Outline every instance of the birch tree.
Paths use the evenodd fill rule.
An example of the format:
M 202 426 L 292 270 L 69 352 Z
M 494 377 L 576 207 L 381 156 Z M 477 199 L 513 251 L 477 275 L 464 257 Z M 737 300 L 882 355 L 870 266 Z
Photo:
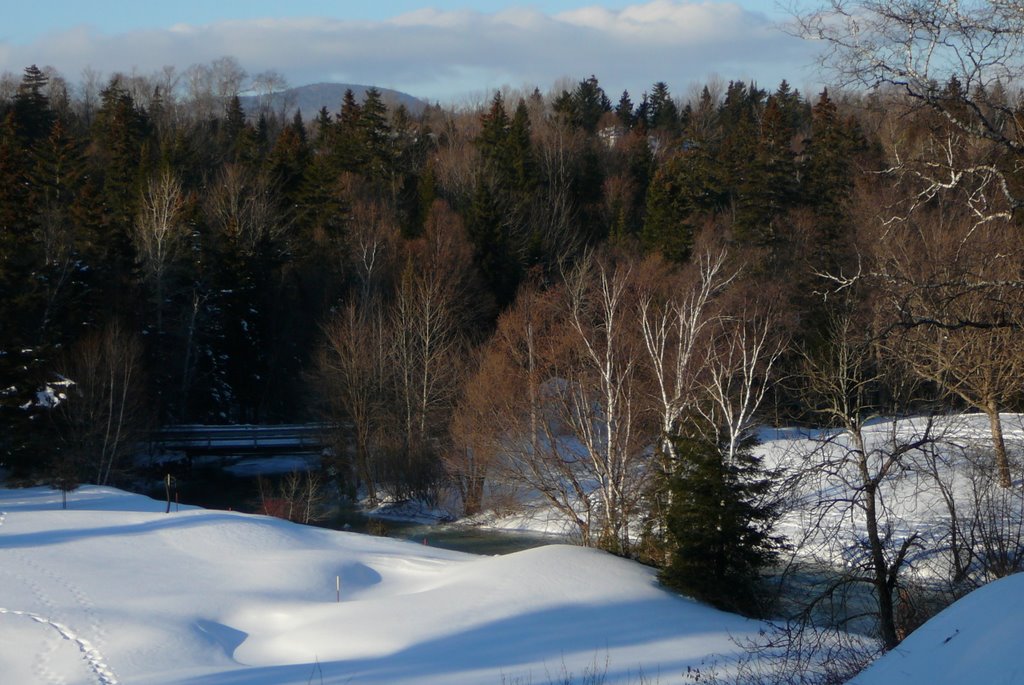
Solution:
M 163 315 L 167 274 L 185 243 L 189 232 L 183 218 L 187 197 L 178 181 L 171 172 L 165 171 L 149 182 L 143 196 L 131 236 L 137 254 L 145 275 L 155 292 L 158 337 L 163 334 Z
M 688 408 L 692 406 L 697 393 L 699 370 L 704 359 L 701 348 L 707 344 L 715 314 L 712 306 L 714 297 L 732 282 L 733 276 L 725 272 L 725 253 L 712 254 L 706 253 L 694 260 L 693 272 L 688 280 L 669 277 L 659 278 L 655 289 L 645 289 L 638 301 L 639 324 L 646 352 L 659 419 L 661 451 L 669 460 L 664 469 L 669 473 L 677 460 L 671 436 L 675 435 L 678 423 Z
M 133 446 L 140 438 L 147 422 L 147 413 L 143 395 L 142 348 L 138 339 L 115 322 L 101 330 L 87 336 L 73 348 L 64 362 L 61 375 L 73 382 L 68 399 L 57 407 L 59 425 L 66 445 L 84 469 L 83 476 L 99 485 L 108 484 Z

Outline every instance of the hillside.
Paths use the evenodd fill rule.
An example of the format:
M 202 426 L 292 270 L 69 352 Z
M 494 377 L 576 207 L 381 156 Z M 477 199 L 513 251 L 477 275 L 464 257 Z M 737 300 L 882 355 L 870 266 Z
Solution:
M 364 101 L 366 92 L 372 86 L 351 84 L 317 83 L 291 88 L 271 95 L 267 105 L 274 111 L 280 111 L 283 105 L 287 116 L 292 116 L 300 109 L 305 120 L 312 120 L 321 108 L 325 107 L 333 114 L 338 113 L 345 91 L 351 89 L 358 102 Z M 401 104 L 414 116 L 420 114 L 428 103 L 404 92 L 383 88 L 378 88 L 385 103 L 391 108 Z M 260 105 L 260 96 L 242 96 L 240 100 L 244 109 L 250 113 L 256 111 Z
M 963 683 L 982 683 L 996 685 L 1024 682 L 1024 666 L 1020 661 L 1019 650 L 1020 636 L 1024 630 L 1024 575 L 1018 574 L 992 583 L 977 590 L 947 608 L 912 634 L 894 650 L 885 655 L 852 681 L 850 685 L 886 685 L 893 682 L 908 685 L 951 685 Z
M 753 636 L 762 625 L 663 591 L 650 568 L 594 550 L 556 545 L 500 557 L 482 557 L 393 540 L 300 526 L 272 518 L 190 508 L 165 515 L 162 503 L 113 489 L 89 486 L 72 494 L 69 511 L 60 510 L 60 493 L 44 488 L 0 491 L 0 673 L 9 683 L 154 683 L 278 685 L 307 682 L 376 684 L 429 683 L 462 684 L 563 682 L 563 674 L 580 683 L 587 672 L 607 675 L 606 683 L 676 682 L 680 674 L 713 654 L 735 651 L 731 637 Z M 340 602 L 336 601 L 336 578 L 340 578 Z

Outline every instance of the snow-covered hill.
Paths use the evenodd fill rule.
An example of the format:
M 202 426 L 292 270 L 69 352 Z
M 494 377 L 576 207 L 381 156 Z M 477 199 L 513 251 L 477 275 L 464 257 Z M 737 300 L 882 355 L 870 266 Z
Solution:
M 735 649 L 731 638 L 754 634 L 761 625 L 668 593 L 657 585 L 652 569 L 593 550 L 557 545 L 500 557 L 480 557 L 392 540 L 300 526 L 271 518 L 197 508 L 163 514 L 163 503 L 109 488 L 86 487 L 72 494 L 69 511 L 60 510 L 60 493 L 44 489 L 0 490 L 0 681 L 25 685 L 33 683 L 160 683 L 269 685 L 323 683 L 546 683 L 572 673 L 580 682 L 587 671 L 607 674 L 607 682 L 676 682 L 687 666 Z M 336 601 L 336 578 L 340 578 L 341 602 Z
M 960 685 L 966 683 L 1005 685 L 1024 683 L 1024 662 L 1021 658 L 1021 637 L 1024 633 L 1024 573 L 996 581 L 973 592 L 947 608 L 913 633 L 894 650 L 885 655 L 852 681 L 850 685 Z

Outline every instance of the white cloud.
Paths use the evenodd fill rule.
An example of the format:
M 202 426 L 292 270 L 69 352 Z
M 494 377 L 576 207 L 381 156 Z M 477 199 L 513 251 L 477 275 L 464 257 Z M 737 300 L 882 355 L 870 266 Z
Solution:
M 78 27 L 24 46 L 0 43 L 0 68 L 19 73 L 27 64 L 52 65 L 73 81 L 86 65 L 106 73 L 136 70 L 146 74 L 169 64 L 182 68 L 232 54 L 251 74 L 272 68 L 286 75 L 292 85 L 328 80 L 343 80 L 397 88 L 434 100 L 503 85 L 548 87 L 564 74 L 579 79 L 595 73 L 611 94 L 628 87 L 634 96 L 663 79 L 677 92 L 715 72 L 726 78 L 754 79 L 769 87 L 785 77 L 800 85 L 810 74 L 801 68 L 812 61 L 811 47 L 773 27 L 764 17 L 730 2 L 656 0 L 613 10 L 596 6 L 550 15 L 528 8 L 507 9 L 495 14 L 466 11 L 419 10 L 379 22 L 349 21 L 322 17 L 225 21 L 206 25 L 177 24 L 172 27 L 108 35 L 87 27 Z

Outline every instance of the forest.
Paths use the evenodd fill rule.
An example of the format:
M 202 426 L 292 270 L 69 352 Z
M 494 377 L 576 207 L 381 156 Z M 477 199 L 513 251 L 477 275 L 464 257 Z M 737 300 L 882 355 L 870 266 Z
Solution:
M 266 103 L 245 111 L 239 97 L 256 86 L 229 56 L 182 72 L 116 74 L 74 86 L 54 70 L 31 66 L 0 84 L 0 461 L 18 479 L 72 488 L 81 482 L 122 483 L 147 432 L 162 425 L 322 421 L 331 427 L 330 471 L 339 492 L 353 498 L 455 502 L 461 515 L 507 506 L 516 489 L 529 489 L 570 521 L 577 541 L 662 566 L 665 580 L 730 608 L 757 613 L 757 598 L 740 592 L 783 547 L 770 525 L 783 501 L 766 495 L 777 478 L 754 454 L 759 426 L 829 426 L 859 440 L 871 419 L 980 411 L 990 426 L 989 471 L 1003 488 L 1020 481 L 1018 458 L 1003 440 L 1001 413 L 1021 410 L 1024 268 L 1020 235 L 1022 117 L 1016 84 L 983 71 L 937 76 L 845 61 L 846 87 L 806 94 L 787 84 L 711 81 L 682 93 L 659 81 L 642 93 L 608 94 L 594 75 L 545 92 L 502 89 L 477 107 L 389 108 L 375 89 L 314 112 L 287 113 Z M 885 646 L 899 641 L 897 580 L 909 549 L 890 549 L 878 493 L 923 443 L 899 443 L 880 455 L 861 442 L 853 488 L 869 522 L 867 578 L 879 597 Z M 703 554 L 730 587 L 698 587 L 686 564 Z M 981 553 L 953 541 L 956 577 L 971 578 Z M 692 542 L 718 501 L 720 539 Z M 985 577 L 1018 569 L 1017 548 L 1007 548 Z

